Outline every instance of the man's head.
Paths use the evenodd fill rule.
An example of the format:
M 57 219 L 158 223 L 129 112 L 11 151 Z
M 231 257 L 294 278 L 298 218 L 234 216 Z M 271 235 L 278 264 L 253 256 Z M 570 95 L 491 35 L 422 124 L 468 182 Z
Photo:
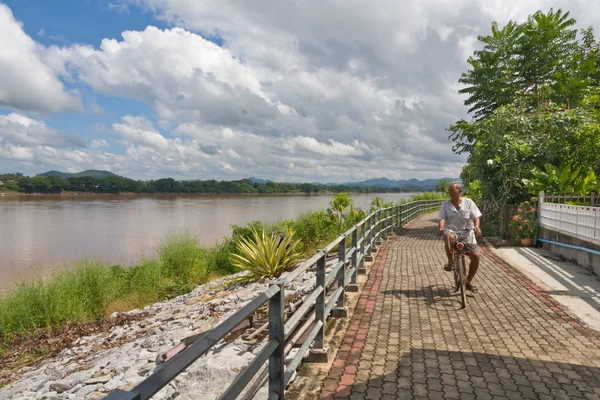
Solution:
M 457 199 L 459 198 L 461 193 L 462 193 L 462 184 L 459 182 L 453 182 L 449 185 L 448 189 L 448 193 L 452 199 Z

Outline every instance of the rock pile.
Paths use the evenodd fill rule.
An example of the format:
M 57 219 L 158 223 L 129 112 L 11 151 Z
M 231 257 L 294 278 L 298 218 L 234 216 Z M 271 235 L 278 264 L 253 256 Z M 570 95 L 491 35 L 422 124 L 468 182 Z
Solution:
M 122 326 L 115 326 L 108 332 L 79 338 L 73 342 L 71 347 L 63 350 L 59 355 L 33 367 L 26 367 L 19 371 L 19 379 L 0 389 L 0 399 L 100 399 L 116 388 L 129 390 L 158 368 L 167 351 L 180 344 L 182 340 L 211 329 L 238 310 L 267 288 L 268 283 L 255 283 L 219 290 L 215 290 L 233 277 L 228 277 L 200 286 L 189 293 L 167 301 L 154 304 L 139 310 L 132 310 L 125 314 L 147 313 L 147 317 Z M 215 399 L 253 358 L 258 349 L 239 338 L 228 345 L 224 342 L 216 345 L 204 356 L 199 359 L 156 395 L 155 399 Z M 311 291 L 315 283 L 315 273 L 310 271 L 303 274 L 286 288 L 286 295 L 303 295 Z

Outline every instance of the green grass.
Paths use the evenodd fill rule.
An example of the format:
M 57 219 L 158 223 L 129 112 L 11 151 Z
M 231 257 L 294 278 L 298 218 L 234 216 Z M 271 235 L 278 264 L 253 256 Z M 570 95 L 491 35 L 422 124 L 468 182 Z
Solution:
M 14 335 L 22 336 L 41 330 L 50 330 L 66 323 L 98 320 L 114 311 L 123 311 L 144 306 L 153 302 L 170 298 L 189 291 L 198 285 L 208 281 L 210 276 L 230 274 L 237 271 L 228 260 L 232 245 L 230 240 L 208 249 L 200 247 L 196 237 L 189 233 L 178 233 L 167 237 L 160 243 L 157 250 L 158 256 L 154 259 L 143 260 L 138 264 L 127 268 L 117 265 L 110 266 L 101 261 L 84 261 L 76 263 L 68 269 L 59 270 L 46 279 L 38 278 L 20 283 L 10 294 L 0 300 L 0 331 L 5 344 L 14 339 Z

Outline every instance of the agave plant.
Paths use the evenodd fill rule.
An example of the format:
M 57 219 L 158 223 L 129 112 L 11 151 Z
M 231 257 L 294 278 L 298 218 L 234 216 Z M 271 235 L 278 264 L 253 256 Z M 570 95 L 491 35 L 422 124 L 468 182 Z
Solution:
M 263 279 L 272 279 L 278 277 L 284 272 L 290 269 L 300 261 L 301 253 L 295 250 L 301 241 L 292 239 L 293 233 L 287 236 L 281 236 L 273 234 L 266 235 L 264 231 L 258 232 L 252 228 L 252 238 L 246 237 L 240 237 L 237 243 L 237 248 L 240 254 L 232 253 L 231 257 L 232 264 L 251 273 L 235 279 L 237 282 L 246 281 L 255 281 Z

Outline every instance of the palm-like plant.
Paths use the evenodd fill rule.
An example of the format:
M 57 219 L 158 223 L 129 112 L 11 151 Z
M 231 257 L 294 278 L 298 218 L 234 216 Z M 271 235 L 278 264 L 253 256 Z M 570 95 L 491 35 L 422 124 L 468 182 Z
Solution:
M 284 272 L 289 270 L 301 260 L 301 253 L 295 250 L 301 241 L 292 239 L 293 233 L 288 236 L 280 236 L 273 234 L 267 235 L 264 231 L 258 232 L 252 229 L 252 238 L 246 237 L 240 237 L 237 243 L 237 247 L 239 254 L 235 253 L 231 254 L 231 260 L 233 265 L 250 272 L 250 274 L 238 277 L 235 282 L 246 282 L 257 281 L 263 279 L 272 279 L 278 277 Z

